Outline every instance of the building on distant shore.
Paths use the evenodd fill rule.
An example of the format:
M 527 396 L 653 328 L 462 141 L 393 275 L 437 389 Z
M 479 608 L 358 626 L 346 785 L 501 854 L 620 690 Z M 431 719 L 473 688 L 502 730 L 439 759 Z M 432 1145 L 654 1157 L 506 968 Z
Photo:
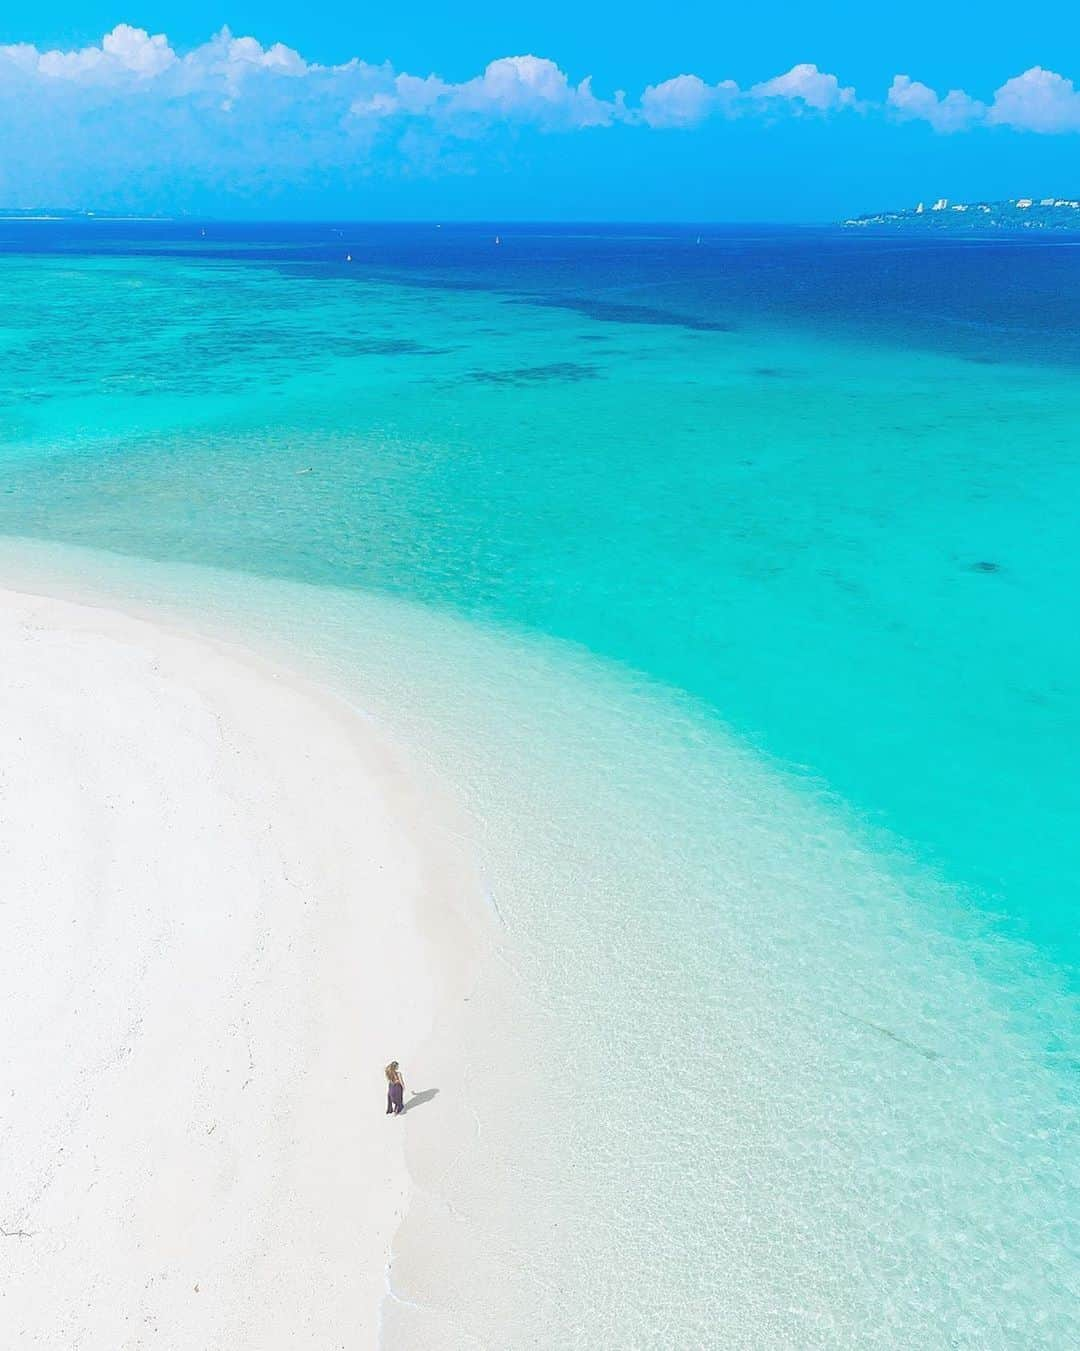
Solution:
M 917 228 L 922 231 L 961 233 L 974 230 L 1058 230 L 1076 233 L 1080 228 L 1080 199 L 1046 197 L 1039 199 L 1027 197 L 990 202 L 953 202 L 941 196 L 930 205 L 920 201 L 915 206 L 854 217 L 842 222 L 847 227 Z

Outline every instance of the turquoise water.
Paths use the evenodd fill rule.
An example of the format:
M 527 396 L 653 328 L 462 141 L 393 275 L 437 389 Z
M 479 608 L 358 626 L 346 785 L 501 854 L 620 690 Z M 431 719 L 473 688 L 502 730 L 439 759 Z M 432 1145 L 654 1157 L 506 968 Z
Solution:
M 422 1219 L 462 1256 L 438 1281 L 403 1263 L 389 1344 L 467 1345 L 461 1295 L 499 1331 L 477 1345 L 525 1345 L 538 1324 L 557 1346 L 1065 1346 L 1075 1343 L 1074 1037 L 1080 644 L 1075 613 L 1080 341 L 1067 302 L 1080 293 L 1080 254 L 1065 249 L 875 248 L 811 232 L 707 233 L 700 250 L 679 233 L 507 231 L 498 255 L 487 231 L 237 230 L 203 244 L 193 229 L 148 227 L 144 236 L 25 233 L 0 260 L 0 531 L 96 552 L 70 556 L 81 570 L 238 631 L 290 645 L 427 755 L 473 807 L 516 981 L 505 1015 L 546 1083 L 540 1095 L 479 1024 L 469 1029 L 472 1063 L 515 1090 L 479 1107 L 483 1140 L 451 1175 L 432 1176 Z

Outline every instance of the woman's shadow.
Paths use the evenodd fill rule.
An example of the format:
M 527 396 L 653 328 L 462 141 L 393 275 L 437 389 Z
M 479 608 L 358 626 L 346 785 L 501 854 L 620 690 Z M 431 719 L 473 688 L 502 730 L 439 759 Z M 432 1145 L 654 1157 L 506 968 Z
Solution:
M 439 1092 L 439 1088 L 431 1088 L 420 1092 L 414 1092 L 404 1104 L 404 1111 L 409 1111 L 416 1107 L 432 1100 Z

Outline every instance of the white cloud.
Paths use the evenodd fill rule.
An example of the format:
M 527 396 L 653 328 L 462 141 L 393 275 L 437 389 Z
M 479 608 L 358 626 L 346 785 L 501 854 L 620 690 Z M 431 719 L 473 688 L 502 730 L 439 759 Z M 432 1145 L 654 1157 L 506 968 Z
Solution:
M 622 100 L 604 101 L 594 95 L 589 77 L 574 87 L 554 62 L 530 55 L 500 58 L 489 64 L 482 75 L 461 84 L 446 87 L 445 108 L 449 114 L 479 114 L 486 118 L 520 119 L 549 127 L 585 127 L 610 125 L 620 114 Z
M 574 86 L 554 62 L 529 55 L 501 58 L 490 63 L 480 76 L 455 85 L 433 76 L 422 79 L 406 74 L 395 76 L 392 89 L 363 94 L 352 103 L 350 110 L 355 117 L 424 116 L 449 129 L 455 126 L 467 131 L 492 122 L 530 124 L 549 130 L 607 126 L 626 114 L 622 93 L 607 101 L 595 97 L 589 77 Z
M 837 76 L 820 71 L 816 65 L 804 63 L 795 66 L 784 74 L 754 85 L 749 91 L 751 97 L 762 100 L 783 99 L 799 102 L 811 109 L 822 111 L 855 106 L 857 100 L 854 88 L 841 86 Z
M 737 116 L 759 113 L 766 109 L 774 112 L 785 106 L 796 112 L 808 109 L 822 113 L 859 106 L 854 88 L 842 86 L 835 75 L 820 71 L 815 64 L 798 64 L 787 72 L 742 90 L 733 80 L 724 80 L 712 86 L 694 74 L 684 74 L 644 89 L 637 118 L 653 128 L 694 127 L 713 115 Z
M 0 47 L 0 202 L 18 204 L 127 201 L 147 204 L 183 190 L 260 193 L 380 174 L 470 173 L 480 152 L 509 163 L 510 141 L 528 131 L 557 134 L 621 126 L 638 134 L 699 126 L 709 120 L 845 115 L 853 111 L 900 121 L 920 119 L 940 133 L 992 126 L 1049 134 L 1080 131 L 1080 92 L 1062 75 L 1036 66 L 1001 85 L 988 106 L 960 89 L 943 96 L 906 75 L 897 75 L 883 99 L 862 100 L 836 76 L 806 62 L 744 89 L 728 78 L 712 83 L 691 72 L 648 85 L 636 100 L 595 91 L 591 79 L 573 79 L 552 61 L 530 54 L 498 58 L 472 78 L 453 83 L 434 73 L 418 75 L 353 58 L 335 66 L 309 62 L 296 50 L 222 30 L 198 48 L 179 54 L 165 36 L 121 23 L 97 43 L 75 50 L 44 50 L 26 43 Z
M 854 89 L 811 63 L 799 63 L 786 72 L 742 89 L 730 78 L 711 84 L 689 72 L 646 87 L 637 106 L 628 106 L 621 91 L 608 98 L 596 95 L 589 77 L 574 84 L 554 62 L 531 54 L 494 59 L 480 75 L 455 84 L 433 74 L 421 77 L 354 59 L 333 67 L 311 63 L 280 42 L 265 47 L 252 36 L 234 36 L 227 28 L 181 57 L 163 35 L 120 23 L 97 44 L 74 50 L 40 50 L 31 44 L 0 46 L 0 107 L 17 83 L 21 94 L 46 99 L 62 86 L 95 92 L 94 105 L 137 97 L 143 101 L 211 97 L 216 108 L 250 94 L 271 107 L 289 101 L 317 102 L 335 122 L 424 118 L 450 134 L 459 129 L 469 137 L 487 125 L 526 124 L 553 131 L 634 123 L 655 128 L 692 127 L 715 115 L 749 115 L 786 104 L 794 110 L 884 109 L 900 119 L 922 119 L 941 132 L 954 132 L 982 123 L 1046 133 L 1080 130 L 1080 94 L 1069 79 L 1037 66 L 1003 83 L 989 107 L 960 89 L 943 96 L 907 75 L 896 75 L 883 104 L 860 102 Z
M 360 119 L 368 118 L 377 119 L 393 117 L 402 111 L 402 103 L 394 93 L 378 91 L 353 100 L 349 110 L 351 115 Z
M 683 74 L 656 85 L 649 85 L 642 94 L 640 112 L 642 120 L 649 126 L 659 128 L 696 126 L 718 110 L 732 108 L 740 92 L 735 81 L 725 80 L 716 85 L 709 85 L 696 75 Z
M 47 79 L 89 83 L 110 83 L 132 76 L 151 79 L 176 64 L 177 58 L 164 35 L 151 36 L 144 30 L 121 23 L 104 36 L 100 45 L 67 52 L 56 50 L 42 52 L 29 44 L 0 47 L 0 59 L 27 74 L 35 73 Z
M 1080 130 L 1080 96 L 1072 81 L 1060 75 L 1037 66 L 1009 80 L 997 90 L 987 116 L 988 122 L 1028 131 L 1046 133 L 1074 132 Z
M 992 102 L 987 105 L 961 90 L 952 90 L 942 99 L 929 87 L 904 75 L 895 76 L 887 96 L 886 107 L 899 118 L 925 120 L 937 131 L 948 133 L 965 130 L 977 125 L 996 126 L 1044 134 L 1059 134 L 1080 131 L 1080 95 L 1072 81 L 1057 73 L 1036 66 L 1008 80 L 995 91 Z
M 434 75 L 422 78 L 407 74 L 398 74 L 394 80 L 395 96 L 395 110 L 414 115 L 422 115 L 430 112 L 446 94 L 450 86 Z
M 887 106 L 902 119 L 926 120 L 936 131 L 947 133 L 965 130 L 985 116 L 987 106 L 960 90 L 950 90 L 943 98 L 939 98 L 933 89 L 905 75 L 896 75 L 887 94 Z
M 111 92 L 118 100 L 139 93 L 145 100 L 211 97 L 218 110 L 235 110 L 237 98 L 250 95 L 271 104 L 291 99 L 319 100 L 329 116 L 381 123 L 412 117 L 428 120 L 446 132 L 475 136 L 485 125 L 531 125 L 551 131 L 610 126 L 621 121 L 659 128 L 696 125 L 710 116 L 751 110 L 755 104 L 784 102 L 823 111 L 855 105 L 854 90 L 841 86 L 837 78 L 807 63 L 743 92 L 731 79 L 711 85 L 689 73 L 646 87 L 638 107 L 629 109 L 621 90 L 608 99 L 595 94 L 590 77 L 574 84 L 553 61 L 530 54 L 494 59 L 479 76 L 453 84 L 433 75 L 421 77 L 354 59 L 333 68 L 306 62 L 298 52 L 279 43 L 266 48 L 252 36 L 234 36 L 227 28 L 181 57 L 164 37 L 121 23 L 97 44 L 73 51 L 41 51 L 29 44 L 0 48 L 0 67 L 41 82 L 35 93 L 48 97 L 48 82 L 66 80 L 73 88 L 98 90 L 97 107 Z M 297 86 L 290 94 L 281 83 L 294 80 Z
M 103 38 L 102 47 L 103 53 L 134 73 L 148 78 L 158 75 L 171 66 L 177 59 L 165 36 L 160 34 L 151 37 L 145 30 L 138 29 L 126 24 L 119 24 Z
M 207 92 L 224 92 L 229 99 L 235 99 L 247 85 L 282 79 L 289 81 L 308 75 L 317 86 L 322 68 L 308 65 L 296 51 L 278 43 L 265 48 L 253 37 L 235 37 L 228 28 L 223 28 L 218 34 L 183 57 L 175 70 L 166 70 L 165 75 L 173 77 L 161 82 L 161 92 L 189 96 Z

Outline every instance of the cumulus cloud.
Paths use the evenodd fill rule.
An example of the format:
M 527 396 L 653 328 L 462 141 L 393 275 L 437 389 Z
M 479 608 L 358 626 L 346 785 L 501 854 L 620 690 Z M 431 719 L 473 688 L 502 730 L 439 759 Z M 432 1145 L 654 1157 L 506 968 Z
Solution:
M 649 126 L 658 128 L 696 126 L 716 112 L 733 110 L 740 93 L 739 87 L 734 81 L 726 80 L 711 86 L 696 75 L 683 74 L 645 89 L 641 98 L 640 117 Z
M 608 125 L 625 116 L 624 95 L 619 91 L 611 101 L 597 98 L 588 77 L 575 86 L 554 62 L 530 55 L 500 58 L 490 63 L 481 75 L 456 85 L 432 76 L 423 79 L 405 74 L 395 76 L 391 89 L 365 92 L 353 101 L 349 111 L 357 117 L 425 116 L 447 127 L 455 124 L 467 130 L 493 121 L 531 124 L 551 131 Z
M 138 95 L 144 108 L 167 100 L 208 98 L 219 110 L 234 111 L 239 97 L 262 98 L 267 103 L 319 101 L 327 117 L 371 123 L 424 118 L 445 132 L 472 135 L 490 125 L 531 125 L 547 131 L 563 131 L 632 123 L 659 128 L 697 125 L 715 113 L 734 114 L 780 103 L 821 112 L 855 105 L 855 90 L 841 86 L 837 77 L 807 63 L 743 92 L 732 79 L 709 85 L 697 75 L 684 74 L 646 88 L 637 107 L 629 107 L 621 90 L 606 98 L 596 94 L 589 76 L 575 84 L 554 62 L 531 54 L 494 59 L 478 76 L 454 84 L 432 74 L 422 77 L 355 59 L 333 67 L 307 62 L 299 53 L 279 43 L 266 48 L 253 37 L 236 37 L 226 28 L 184 56 L 177 55 L 166 38 L 122 23 L 95 45 L 72 51 L 41 51 L 28 44 L 0 48 L 0 69 L 23 77 L 23 93 L 46 100 L 56 94 L 55 81 L 122 100 Z
M 163 34 L 151 36 L 145 31 L 126 24 L 119 24 L 102 39 L 102 50 L 103 58 L 112 60 L 127 70 L 144 77 L 152 77 L 158 75 L 175 63 L 177 57 Z
M 1080 129 L 1080 96 L 1072 81 L 1052 72 L 1037 66 L 1009 80 L 997 90 L 987 116 L 987 122 L 1022 130 L 1045 133 L 1075 132 Z
M 1006 127 L 1011 129 L 1046 134 L 1058 134 L 1080 131 L 1080 95 L 1072 81 L 1054 72 L 1036 66 L 1008 80 L 996 90 L 990 103 L 983 103 L 961 90 L 952 90 L 942 99 L 929 87 L 904 75 L 896 75 L 888 92 L 886 107 L 899 118 L 925 120 L 936 130 L 945 133 L 966 130 L 976 125 Z
M 585 127 L 610 125 L 622 112 L 622 94 L 611 101 L 599 100 L 592 91 L 591 77 L 574 87 L 554 62 L 528 55 L 503 58 L 491 62 L 481 76 L 456 86 L 450 86 L 445 108 L 452 114 L 477 114 L 487 119 L 493 117 L 519 119 L 553 127 Z
M 310 62 L 291 48 L 223 30 L 192 50 L 179 53 L 165 36 L 123 23 L 92 45 L 74 50 L 42 50 L 30 44 L 0 46 L 0 131 L 6 151 L 0 159 L 0 202 L 16 204 L 125 201 L 144 205 L 186 189 L 255 194 L 371 175 L 469 171 L 469 156 L 509 157 L 511 143 L 522 134 L 585 134 L 619 126 L 638 129 L 692 127 L 713 116 L 747 115 L 782 104 L 794 111 L 828 112 L 853 102 L 836 78 L 805 65 L 745 92 L 729 79 L 712 85 L 689 73 L 648 87 L 635 105 L 620 91 L 599 93 L 589 77 L 573 79 L 551 60 L 529 54 L 500 57 L 472 78 L 454 82 L 433 74 L 418 75 L 354 58 L 333 66 Z
M 731 117 L 784 110 L 799 112 L 810 110 L 821 114 L 858 106 L 854 88 L 842 86 L 835 75 L 820 71 L 815 64 L 800 64 L 785 73 L 742 89 L 732 80 L 724 80 L 712 86 L 694 74 L 684 74 L 644 89 L 636 118 L 653 128 L 694 127 L 716 114 Z
M 937 131 L 948 133 L 966 129 L 986 115 L 986 106 L 960 90 L 951 90 L 941 99 L 932 88 L 905 75 L 896 75 L 887 94 L 887 107 L 903 119 L 925 120 Z
M 841 86 L 837 76 L 820 71 L 815 64 L 797 64 L 786 73 L 752 86 L 749 92 L 751 97 L 761 100 L 789 100 L 818 111 L 823 111 L 854 106 L 857 102 L 854 88 Z
M 101 44 L 67 52 L 57 50 L 41 51 L 29 44 L 0 47 L 0 61 L 13 66 L 23 74 L 36 74 L 44 78 L 89 83 L 115 83 L 131 76 L 148 79 L 160 74 L 176 63 L 177 58 L 164 35 L 150 36 L 146 31 L 121 23 L 103 38 Z
M 908 75 L 897 75 L 882 100 L 861 98 L 837 76 L 807 62 L 743 89 L 730 78 L 713 83 L 689 72 L 648 85 L 637 99 L 596 90 L 590 78 L 572 78 L 552 61 L 532 54 L 501 57 L 473 77 L 453 83 L 433 73 L 419 75 L 353 58 L 335 66 L 309 62 L 296 50 L 223 30 L 187 53 L 176 51 L 166 36 L 121 23 L 95 44 L 72 50 L 44 50 L 26 43 L 0 47 L 0 204 L 128 201 L 150 204 L 156 184 L 171 203 L 186 184 L 216 192 L 256 194 L 378 174 L 468 172 L 476 154 L 509 158 L 512 144 L 525 134 L 591 134 L 621 126 L 625 135 L 696 128 L 713 119 L 832 118 L 858 113 L 899 121 L 922 120 L 941 133 L 993 127 L 1048 134 L 1080 131 L 1080 96 L 1070 79 L 1037 66 L 1006 81 L 986 104 L 959 89 L 940 95 Z

